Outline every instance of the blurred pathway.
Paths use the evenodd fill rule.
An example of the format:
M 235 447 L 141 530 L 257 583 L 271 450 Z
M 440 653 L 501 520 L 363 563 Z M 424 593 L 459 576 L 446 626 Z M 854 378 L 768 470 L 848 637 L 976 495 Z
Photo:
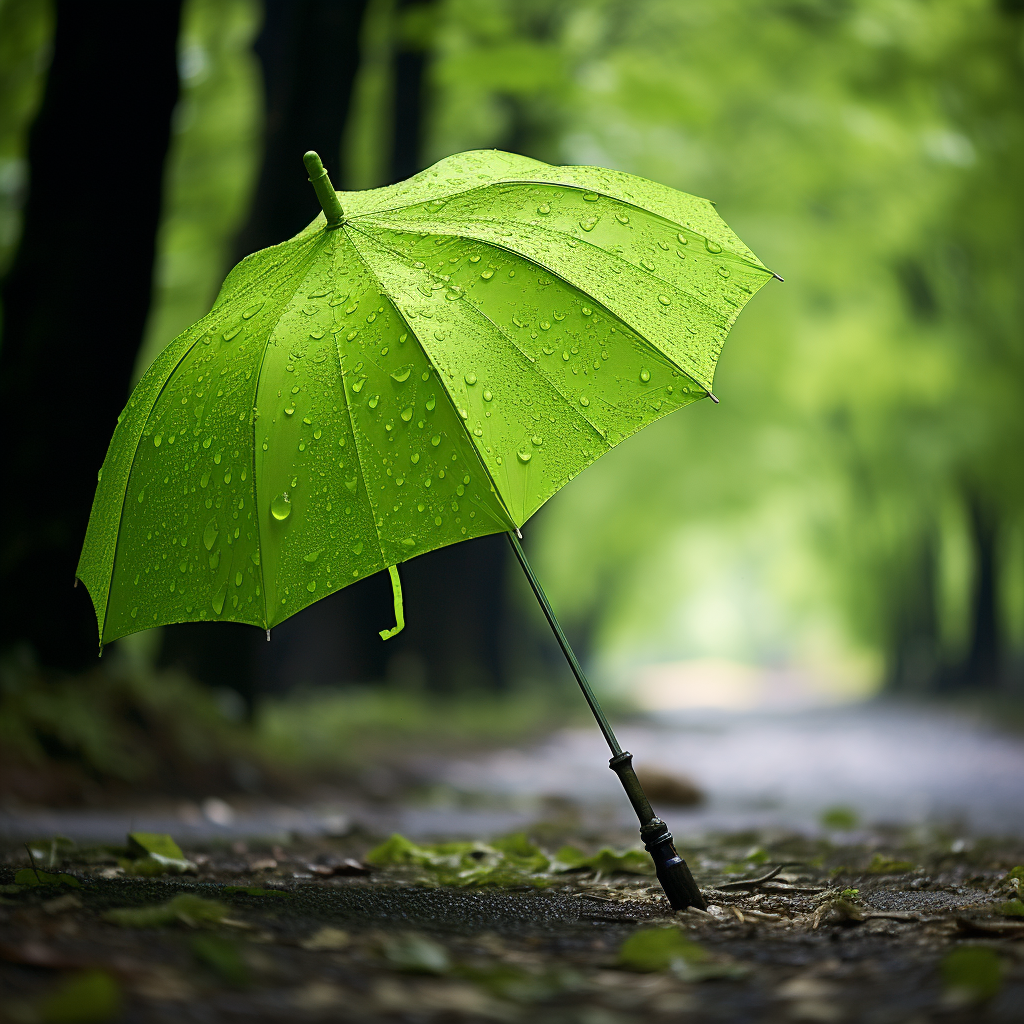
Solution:
M 960 835 L 1024 836 L 1024 737 L 945 712 L 873 703 L 863 705 L 783 712 L 688 711 L 649 717 L 646 723 L 621 728 L 620 738 L 639 766 L 690 777 L 707 795 L 707 801 L 696 809 L 664 809 L 671 826 L 682 840 L 715 830 L 776 829 L 821 833 L 820 813 L 836 806 L 852 809 L 866 825 L 934 823 L 948 826 Z M 584 824 L 613 831 L 636 827 L 613 774 L 606 767 L 608 754 L 595 728 L 558 731 L 533 749 L 503 750 L 455 761 L 439 757 L 417 766 L 432 795 L 427 801 L 381 809 L 344 798 L 307 807 L 286 807 L 257 802 L 231 807 L 212 799 L 201 805 L 146 806 L 137 811 L 49 810 L 0 810 L 0 835 L 10 839 L 62 834 L 78 840 L 116 841 L 130 828 L 175 833 L 182 841 L 343 832 L 353 821 L 379 834 L 398 830 L 414 836 L 488 835 L 520 827 L 553 810 L 577 805 Z

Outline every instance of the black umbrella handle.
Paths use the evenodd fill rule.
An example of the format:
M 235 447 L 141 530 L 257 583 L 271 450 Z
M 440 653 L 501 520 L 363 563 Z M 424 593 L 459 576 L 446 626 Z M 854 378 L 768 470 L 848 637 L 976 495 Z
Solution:
M 609 764 L 618 776 L 639 819 L 641 837 L 654 862 L 658 878 L 673 908 L 679 910 L 692 906 L 705 910 L 706 904 L 689 869 L 674 847 L 673 836 L 663 821 L 657 817 L 641 786 L 632 765 L 632 754 L 623 751 L 560 626 L 541 586 L 530 565 L 515 533 L 507 532 L 508 537 L 519 562 L 613 755 Z
M 678 910 L 691 906 L 706 911 L 706 903 L 685 861 L 680 857 L 675 848 L 672 835 L 667 826 L 655 813 L 643 790 L 632 764 L 632 753 L 622 752 L 610 758 L 609 766 L 617 774 L 641 824 L 640 833 L 646 848 L 654 862 L 657 876 L 673 908 Z

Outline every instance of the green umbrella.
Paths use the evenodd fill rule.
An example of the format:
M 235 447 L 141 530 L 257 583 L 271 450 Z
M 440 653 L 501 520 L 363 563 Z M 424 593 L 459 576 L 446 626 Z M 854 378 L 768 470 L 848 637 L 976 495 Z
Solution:
M 364 192 L 336 193 L 316 153 L 304 159 L 324 213 L 292 239 L 249 256 L 230 272 L 210 313 L 168 345 L 139 382 L 120 418 L 102 468 L 78 572 L 94 602 L 102 644 L 140 629 L 183 621 L 226 620 L 270 628 L 331 592 L 387 568 L 395 590 L 396 634 L 403 622 L 397 565 L 427 551 L 482 535 L 506 531 L 596 716 L 674 905 L 703 903 L 662 822 L 655 818 L 561 631 L 517 540 L 518 529 L 555 492 L 606 451 L 650 422 L 708 395 L 724 338 L 744 304 L 772 275 L 705 201 L 625 173 L 590 167 L 556 167 L 509 153 L 482 151 L 456 155 L 397 185 Z

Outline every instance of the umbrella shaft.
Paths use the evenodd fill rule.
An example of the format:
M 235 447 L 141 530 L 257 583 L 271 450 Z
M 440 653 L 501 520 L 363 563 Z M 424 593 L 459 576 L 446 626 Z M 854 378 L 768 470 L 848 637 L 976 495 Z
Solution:
M 530 583 L 531 587 L 564 654 L 589 706 L 614 757 L 619 756 L 622 752 L 616 736 L 586 678 L 557 620 L 545 594 L 515 534 L 510 531 L 507 535 L 518 560 Z

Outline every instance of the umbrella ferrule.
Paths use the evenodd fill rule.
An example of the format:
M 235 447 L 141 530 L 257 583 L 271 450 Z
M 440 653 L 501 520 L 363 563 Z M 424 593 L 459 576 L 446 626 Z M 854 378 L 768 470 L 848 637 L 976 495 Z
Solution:
M 327 220 L 326 229 L 332 230 L 342 226 L 344 222 L 344 216 L 343 209 L 326 170 L 318 154 L 313 151 L 308 151 L 304 156 L 303 160 L 309 176 L 309 180 L 313 186 Z

